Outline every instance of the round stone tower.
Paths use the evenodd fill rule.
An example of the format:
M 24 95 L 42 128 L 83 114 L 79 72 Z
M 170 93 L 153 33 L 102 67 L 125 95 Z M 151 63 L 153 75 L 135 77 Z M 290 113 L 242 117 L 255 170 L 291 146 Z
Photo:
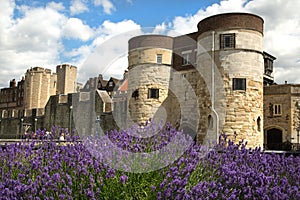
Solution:
M 237 142 L 243 139 L 247 140 L 250 147 L 259 146 L 263 146 L 263 76 L 264 72 L 263 47 L 263 19 L 256 15 L 244 13 L 228 13 L 226 14 L 221 14 L 209 17 L 199 22 L 198 27 L 198 47 L 197 64 L 209 88 L 211 96 L 212 104 L 211 109 L 212 113 L 209 117 L 213 122 L 214 132 L 224 132 L 232 139 Z
M 129 40 L 128 67 L 128 88 L 129 110 L 130 115 L 129 117 L 134 123 L 143 124 L 150 119 L 152 120 L 157 114 L 163 120 L 167 112 L 161 106 L 168 96 L 172 59 L 173 38 L 171 37 L 159 35 L 141 35 L 133 38 Z

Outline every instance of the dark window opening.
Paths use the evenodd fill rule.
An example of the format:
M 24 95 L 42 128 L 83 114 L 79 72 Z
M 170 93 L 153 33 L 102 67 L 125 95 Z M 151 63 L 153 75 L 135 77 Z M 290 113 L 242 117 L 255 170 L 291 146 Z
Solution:
M 274 104 L 273 107 L 273 115 L 281 115 L 282 114 L 281 109 L 281 104 Z
M 152 88 L 148 90 L 148 98 L 158 99 L 159 97 L 159 89 L 154 89 Z
M 233 90 L 241 90 L 246 91 L 246 79 L 244 78 L 233 78 Z
M 235 48 L 235 34 L 233 33 L 231 34 L 221 34 L 220 37 L 220 49 L 233 48 Z
M 139 97 L 139 92 L 140 91 L 136 90 L 132 93 L 132 97 L 136 99 Z

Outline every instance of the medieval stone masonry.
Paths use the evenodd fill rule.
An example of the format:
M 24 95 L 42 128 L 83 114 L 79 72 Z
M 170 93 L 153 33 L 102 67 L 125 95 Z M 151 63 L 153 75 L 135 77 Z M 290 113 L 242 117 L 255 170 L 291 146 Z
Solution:
M 56 73 L 52 74 L 50 70 L 39 67 L 28 69 L 23 79 L 17 83 L 14 78 L 10 83 L 10 87 L 1 89 L 0 100 L 0 138 L 19 136 L 15 134 L 22 132 L 22 124 L 26 122 L 32 125 L 32 131 L 38 128 L 48 128 L 54 125 L 58 125 L 70 129 L 75 128 L 76 124 L 81 123 L 81 131 L 87 132 L 96 130 L 98 122 L 105 131 L 114 128 L 125 128 L 134 123 L 143 125 L 149 120 L 171 122 L 177 129 L 183 129 L 185 133 L 192 135 L 199 142 L 206 143 L 218 139 L 219 133 L 225 133 L 233 140 L 237 142 L 243 139 L 248 141 L 248 147 L 254 147 L 259 146 L 268 149 L 293 149 L 299 142 L 300 120 L 300 85 L 294 84 L 277 85 L 274 81 L 273 72 L 273 63 L 276 58 L 263 50 L 263 19 L 259 16 L 247 13 L 228 13 L 211 16 L 198 22 L 198 31 L 184 35 L 173 37 L 161 35 L 143 35 L 132 38 L 128 41 L 128 69 L 121 80 L 113 78 L 105 81 L 101 75 L 94 78 L 90 78 L 80 92 L 76 89 L 77 67 L 65 64 L 57 66 Z M 10 132 L 9 127 L 17 127 L 17 132 Z M 81 110 L 76 110 L 77 106 L 82 106 Z M 89 110 L 94 112 L 80 112 Z

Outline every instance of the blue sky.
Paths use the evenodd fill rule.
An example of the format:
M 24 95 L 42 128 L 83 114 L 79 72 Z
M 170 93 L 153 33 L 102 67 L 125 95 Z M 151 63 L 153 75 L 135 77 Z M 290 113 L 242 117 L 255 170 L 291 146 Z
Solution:
M 107 77 L 112 76 L 120 78 L 127 67 L 126 58 L 126 45 L 129 38 L 135 35 L 144 33 L 143 27 L 153 27 L 154 33 L 177 33 L 184 34 L 196 31 L 197 23 L 204 18 L 216 14 L 227 12 L 250 12 L 261 16 L 265 20 L 264 49 L 276 57 L 274 79 L 279 83 L 286 81 L 300 84 L 300 0 L 278 0 L 274 1 L 264 0 L 156 0 L 149 1 L 143 0 L 75 0 L 55 1 L 47 0 L 43 1 L 35 0 L 0 0 L 0 87 L 7 87 L 10 79 L 20 80 L 28 68 L 38 66 L 49 68 L 54 71 L 57 64 L 69 63 L 78 67 L 78 80 L 83 83 L 90 77 L 94 77 L 101 73 Z M 112 62 L 107 60 L 117 61 Z

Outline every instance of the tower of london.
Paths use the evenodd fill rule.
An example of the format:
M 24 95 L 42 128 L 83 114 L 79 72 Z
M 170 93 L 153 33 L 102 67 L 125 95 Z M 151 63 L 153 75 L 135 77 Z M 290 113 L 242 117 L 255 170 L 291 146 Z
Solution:
M 277 59 L 263 50 L 264 22 L 262 18 L 256 15 L 248 13 L 224 13 L 205 18 L 198 23 L 196 32 L 174 37 L 163 35 L 142 35 L 131 38 L 128 42 L 128 71 L 126 70 L 122 79 L 112 77 L 108 80 L 104 80 L 102 74 L 88 80 L 79 92 L 80 84 L 76 83 L 77 67 L 65 64 L 56 66 L 56 73 L 51 73 L 51 70 L 40 67 L 35 67 L 28 69 L 20 81 L 11 80 L 8 88 L 2 88 L 0 94 L 0 138 L 20 138 L 26 127 L 31 126 L 28 130 L 33 132 L 39 129 L 49 129 L 53 126 L 59 126 L 70 130 L 75 128 L 79 132 L 93 133 L 98 127 L 105 131 L 125 128 L 134 123 L 144 126 L 148 120 L 170 122 L 178 129 L 194 137 L 197 142 L 204 143 L 218 140 L 219 134 L 224 133 L 231 139 L 236 142 L 243 140 L 247 141 L 249 147 L 263 147 L 267 149 L 300 149 L 300 84 L 288 84 L 278 85 L 274 82 L 273 71 L 273 62 Z M 75 110 L 80 104 L 81 110 Z

